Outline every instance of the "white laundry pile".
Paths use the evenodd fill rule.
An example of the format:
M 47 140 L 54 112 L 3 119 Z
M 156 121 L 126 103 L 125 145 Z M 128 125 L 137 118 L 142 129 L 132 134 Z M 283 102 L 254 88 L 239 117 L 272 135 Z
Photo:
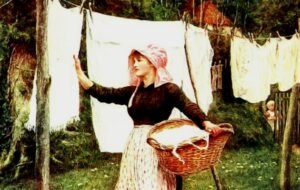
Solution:
M 164 129 L 156 133 L 153 133 L 150 137 L 156 141 L 162 148 L 162 149 L 167 148 L 172 150 L 172 154 L 179 160 L 183 163 L 185 163 L 185 160 L 181 158 L 179 154 L 175 151 L 181 146 L 190 144 L 194 146 L 195 147 L 200 150 L 206 150 L 208 149 L 209 141 L 209 133 L 193 125 L 182 125 L 182 126 L 175 128 L 170 128 Z M 204 140 L 205 142 L 205 146 L 199 146 L 195 144 L 194 143 L 200 140 Z
M 83 16 L 80 12 L 80 8 L 65 9 L 67 8 L 62 7 L 58 0 L 49 1 L 48 25 L 47 32 L 48 37 L 47 42 L 47 48 L 49 68 L 49 72 L 51 77 L 51 81 L 49 97 L 50 111 L 50 130 L 56 130 L 64 128 L 69 122 L 79 118 L 79 85 L 74 66 L 73 55 L 78 55 L 80 47 L 81 33 L 83 20 Z M 34 81 L 33 93 L 30 102 L 30 112 L 29 119 L 26 125 L 27 129 L 33 129 L 36 124 L 36 89 L 37 91 L 36 83 Z M 36 81 L 36 75 L 34 80 Z
M 184 24 L 180 21 L 148 21 L 133 19 L 129 19 L 105 15 L 93 12 L 91 17 L 87 14 L 87 56 L 89 77 L 96 82 L 104 86 L 111 87 L 120 87 L 128 85 L 128 55 L 133 48 L 137 48 L 151 44 L 156 44 L 166 49 L 168 56 L 168 62 L 167 69 L 173 77 L 175 83 L 182 87 L 189 98 L 195 102 L 195 97 L 190 78 L 186 61 L 184 46 Z M 93 122 L 95 133 L 99 143 L 100 151 L 105 152 L 122 152 L 129 133 L 133 127 L 133 123 L 126 110 L 125 106 L 114 105 L 110 104 L 101 103 L 92 97 L 91 104 L 92 104 Z M 179 111 L 174 109 L 171 118 L 180 117 Z

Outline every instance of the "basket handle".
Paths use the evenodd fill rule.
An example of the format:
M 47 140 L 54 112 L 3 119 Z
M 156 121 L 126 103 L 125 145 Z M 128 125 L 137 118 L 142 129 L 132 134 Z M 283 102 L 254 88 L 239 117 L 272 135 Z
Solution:
M 157 148 L 161 148 L 159 145 L 159 144 L 154 138 L 150 137 L 148 137 L 146 141 L 147 141 L 147 143 L 153 147 Z
M 220 135 L 224 133 L 229 133 L 234 134 L 233 126 L 229 123 L 221 123 L 217 125 L 221 128 L 221 132 L 217 135 Z

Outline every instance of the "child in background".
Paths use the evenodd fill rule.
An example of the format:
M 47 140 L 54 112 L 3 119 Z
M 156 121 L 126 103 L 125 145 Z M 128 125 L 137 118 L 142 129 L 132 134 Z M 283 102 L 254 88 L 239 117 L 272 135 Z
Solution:
M 271 101 L 268 101 L 266 105 L 267 109 L 266 113 L 265 111 L 265 116 L 268 122 L 272 129 L 272 131 L 274 131 L 275 123 L 277 119 L 275 109 L 275 101 L 273 100 L 269 100 Z

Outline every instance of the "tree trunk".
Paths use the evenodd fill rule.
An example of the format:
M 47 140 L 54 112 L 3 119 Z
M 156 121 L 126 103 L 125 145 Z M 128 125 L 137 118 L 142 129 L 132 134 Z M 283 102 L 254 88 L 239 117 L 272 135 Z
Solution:
M 49 170 L 50 149 L 49 128 L 49 89 L 51 81 L 49 71 L 46 51 L 47 29 L 47 22 L 48 14 L 47 7 L 48 5 L 47 0 L 36 0 L 36 17 L 37 21 L 36 26 L 36 43 L 37 65 L 37 103 L 36 126 L 36 156 L 35 165 L 37 185 L 37 189 L 42 190 L 48 190 L 49 188 L 50 173 Z
M 14 47 L 11 55 L 11 59 L 10 64 L 8 70 L 9 94 L 9 100 L 10 110 L 12 117 L 13 122 L 11 132 L 12 138 L 8 154 L 5 156 L 5 160 L 0 162 L 0 171 L 4 170 L 12 164 L 16 165 L 17 164 L 12 162 L 16 161 L 20 162 L 17 165 L 24 166 L 28 160 L 26 153 L 26 149 L 27 145 L 21 140 L 26 138 L 25 136 L 26 132 L 24 126 L 28 119 L 29 115 L 29 103 L 32 92 L 33 80 L 34 76 L 34 72 L 36 65 L 36 60 L 33 53 L 29 51 L 30 48 L 26 45 L 19 44 Z M 19 178 L 19 171 L 20 167 L 16 167 L 15 178 Z M 20 157 L 16 158 L 16 153 L 19 151 Z
M 289 190 L 290 188 L 290 170 L 291 150 L 291 135 L 293 127 L 293 119 L 294 121 L 296 115 L 296 111 L 297 85 L 294 85 L 291 92 L 288 111 L 286 124 L 284 132 L 282 147 L 281 160 L 280 182 L 280 189 L 283 190 Z
M 29 51 L 31 49 L 26 45 L 19 44 L 15 45 L 11 54 L 11 58 L 8 70 L 8 81 L 9 91 L 8 96 L 11 114 L 13 122 L 11 128 L 11 135 L 12 137 L 8 154 L 2 155 L 5 159 L 0 161 L 0 172 L 3 172 L 4 170 L 12 165 L 21 167 L 15 167 L 15 174 L 14 178 L 18 178 L 20 173 L 20 168 L 29 163 L 28 157 L 26 153 L 28 145 L 22 140 L 26 138 L 26 131 L 24 126 L 28 119 L 29 115 L 29 103 L 32 91 L 34 72 L 36 65 L 36 60 L 34 56 L 33 57 L 34 53 Z

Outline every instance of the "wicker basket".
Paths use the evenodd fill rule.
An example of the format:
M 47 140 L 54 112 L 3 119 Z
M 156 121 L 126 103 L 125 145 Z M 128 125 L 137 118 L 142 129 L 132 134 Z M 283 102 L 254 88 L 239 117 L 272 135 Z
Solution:
M 159 160 L 159 164 L 167 171 L 174 174 L 183 175 L 187 175 L 195 173 L 203 170 L 208 169 L 213 166 L 218 162 L 223 149 L 228 139 L 233 133 L 233 128 L 231 124 L 226 123 L 218 124 L 222 128 L 222 132 L 218 136 L 214 137 L 210 136 L 209 142 L 208 149 L 204 150 L 200 150 L 189 144 L 179 144 L 176 151 L 184 161 L 184 163 L 182 162 L 172 154 L 172 147 L 168 147 L 160 145 L 156 140 L 151 137 L 154 134 L 166 129 L 182 127 L 181 126 L 185 125 L 193 125 L 197 127 L 192 121 L 185 119 L 174 119 L 161 122 L 157 124 L 149 131 L 147 141 L 151 146 L 155 148 Z M 206 146 L 206 141 L 202 140 L 198 140 L 192 143 L 201 147 Z

